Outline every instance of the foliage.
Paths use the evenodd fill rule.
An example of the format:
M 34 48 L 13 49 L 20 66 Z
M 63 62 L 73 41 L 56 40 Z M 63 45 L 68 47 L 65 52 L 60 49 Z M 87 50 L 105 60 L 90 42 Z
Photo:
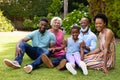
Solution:
M 13 25 L 12 25 L 10 20 L 9 20 L 5 17 L 3 15 L 2 11 L 0 9 L 0 32 L 7 31 L 13 31 L 14 29 Z
M 31 29 L 33 25 L 33 24 L 32 20 L 28 19 L 24 19 L 26 20 L 23 22 L 24 27 L 28 29 L 26 30 L 31 30 Z M 34 28 L 34 27 L 33 26 L 33 28 Z
M 52 0 L 47 1 L 49 0 L 32 0 L 32 17 L 34 17 L 34 15 L 39 16 L 39 17 L 42 16 L 47 16 L 48 12 L 48 9 L 52 3 Z
M 37 29 L 38 27 L 39 20 L 42 18 L 45 18 L 43 17 L 34 16 L 34 18 L 32 19 L 25 19 L 25 21 L 23 23 L 24 27 L 28 30 L 31 31 Z
M 48 11 L 49 10 L 47 10 L 50 4 L 51 4 L 51 0 L 47 1 L 47 0 L 42 1 L 44 0 L 8 0 L 10 1 L 6 0 L 3 0 L 3 1 L 0 6 L 0 7 L 4 12 L 5 15 L 9 17 L 9 16 L 22 17 L 34 17 L 34 15 L 40 16 L 44 16 L 47 15 Z
M 2 11 L 5 11 L 2 13 L 14 23 L 16 29 L 21 30 L 19 29 L 23 30 L 24 29 L 23 27 L 25 26 L 25 28 L 32 27 L 35 28 L 36 26 L 36 21 L 35 24 L 33 23 L 34 21 L 33 19 L 35 15 L 39 17 L 44 16 L 48 16 L 49 20 L 50 19 L 54 16 L 60 16 L 62 19 L 63 15 L 62 17 L 63 7 L 63 0 L 48 0 L 50 1 L 46 0 L 2 0 L 0 3 L 0 7 Z M 78 7 L 74 9 L 77 9 L 79 8 L 79 3 L 83 2 L 85 4 L 87 3 L 86 0 L 82 1 L 73 0 L 75 1 L 69 0 L 70 4 L 69 4 L 70 6 L 68 7 L 72 7 L 76 6 Z M 72 10 L 73 10 L 73 8 L 68 8 Z M 24 19 L 25 21 L 23 24 Z M 32 24 L 31 22 L 32 20 Z M 24 23 L 24 26 L 23 25 Z M 30 26 L 27 26 L 28 25 Z
M 117 30 L 117 35 L 120 39 L 120 30 Z
M 119 7 L 120 0 L 88 0 L 88 1 L 90 5 L 90 13 L 92 17 L 92 18 L 98 13 L 103 13 L 107 16 L 109 21 L 109 25 L 108 28 L 112 29 L 113 33 L 114 31 L 115 36 L 120 38 L 120 34 L 118 34 L 120 29 L 120 5 Z
M 63 27 L 67 34 L 70 34 L 70 28 L 75 24 L 81 25 L 80 24 L 80 19 L 83 17 L 90 17 L 90 16 L 87 10 L 88 9 L 88 5 L 86 8 L 84 5 L 84 8 L 82 3 L 80 6 L 80 9 L 82 10 L 74 10 L 65 17 L 67 18 L 64 18 L 63 23 Z M 86 13 L 85 11 L 86 9 Z
M 43 16 L 47 16 L 48 12 L 48 9 L 52 1 L 53 0 L 43 0 L 45 1 L 41 0 L 3 0 L 3 3 L 1 0 L 0 5 L 0 7 L 3 12 L 4 15 L 8 17 L 7 18 L 11 20 L 15 26 L 16 29 L 20 30 L 24 30 L 24 29 L 25 28 L 25 31 L 27 28 L 28 30 L 35 29 L 37 25 L 36 26 L 36 22 L 35 20 L 35 24 L 33 18 L 36 16 L 40 17 Z M 32 21 L 31 25 L 29 21 L 30 20 L 26 20 L 27 19 L 33 20 Z M 27 26 L 26 27 L 27 23 L 29 23 L 29 26 Z M 24 24 L 26 26 L 24 27 L 23 24 Z M 25 23 L 22 22 L 24 22 L 24 21 L 25 20 Z
M 0 6 L 1 10 L 3 10 L 5 15 L 8 17 L 10 16 L 21 17 L 26 17 L 32 15 L 31 13 L 32 9 L 32 7 L 31 0 L 8 0 L 10 1 L 6 0 L 3 0 L 3 1 Z
M 26 30 L 30 31 L 34 30 L 38 28 L 39 21 L 43 18 L 47 18 L 46 17 L 42 16 L 43 17 L 34 16 L 34 18 L 32 19 L 25 19 L 23 23 L 24 27 L 25 29 L 26 27 Z M 48 21 L 50 22 L 50 21 L 53 16 L 52 16 L 48 18 L 47 16 Z M 48 25 L 48 28 L 50 28 L 50 25 Z
M 115 36 L 120 38 L 120 34 L 117 33 L 120 33 L 119 29 L 120 31 L 120 5 L 119 7 L 120 0 L 111 0 L 113 1 L 108 1 L 110 2 L 105 4 L 108 6 L 110 6 L 106 8 L 106 12 L 105 13 L 108 17 L 110 24 L 112 27 L 111 28 L 115 34 Z M 112 4 L 112 5 L 111 6 L 111 4 Z
M 58 16 L 61 12 L 60 11 L 63 5 L 63 4 L 61 0 L 51 0 L 53 1 L 49 8 L 48 7 L 48 12 L 53 14 L 54 16 Z
M 89 5 L 88 4 L 87 0 L 68 0 L 68 6 L 69 4 L 68 12 L 72 12 L 74 9 L 78 10 L 82 10 L 80 9 L 79 9 L 81 4 L 81 3 L 85 6 Z

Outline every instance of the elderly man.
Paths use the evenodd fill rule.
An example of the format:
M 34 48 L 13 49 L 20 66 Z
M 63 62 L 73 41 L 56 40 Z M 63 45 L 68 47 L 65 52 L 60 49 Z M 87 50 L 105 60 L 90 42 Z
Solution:
M 85 17 L 86 18 L 81 18 L 80 25 L 81 23 L 81 28 L 79 37 L 82 41 L 81 46 L 82 49 L 83 47 L 84 53 L 83 55 L 81 52 L 81 60 L 83 60 L 84 56 L 85 53 L 86 54 L 91 51 L 92 51 L 96 48 L 96 44 L 97 38 L 95 34 L 91 31 L 89 27 L 90 27 L 90 24 L 91 20 L 89 18 Z

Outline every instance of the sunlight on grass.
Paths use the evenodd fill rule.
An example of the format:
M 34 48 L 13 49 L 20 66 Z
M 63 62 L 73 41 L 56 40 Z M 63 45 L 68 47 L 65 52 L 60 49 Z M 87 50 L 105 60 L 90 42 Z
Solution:
M 17 42 L 23 37 L 25 36 L 23 35 L 21 36 L 4 36 L 0 37 L 0 63 L 1 61 L 0 66 L 0 80 L 119 80 L 120 76 L 119 78 L 120 70 L 120 56 L 119 54 L 120 50 L 119 46 L 120 48 L 120 43 L 117 42 L 116 47 L 116 68 L 114 70 L 110 70 L 109 74 L 105 74 L 100 71 L 94 70 L 89 70 L 89 74 L 86 76 L 83 75 L 81 69 L 77 68 L 78 73 L 77 75 L 73 75 L 68 72 L 67 70 L 63 70 L 59 71 L 55 68 L 49 69 L 43 64 L 39 66 L 39 68 L 35 70 L 30 74 L 26 74 L 23 70 L 23 68 L 25 65 L 30 63 L 34 61 L 32 60 L 25 54 L 22 65 L 21 64 L 22 68 L 18 69 L 12 69 L 4 65 L 6 64 L 3 63 L 3 59 L 6 58 L 13 60 L 14 58 L 15 47 Z M 65 38 L 69 37 L 71 35 L 65 35 Z

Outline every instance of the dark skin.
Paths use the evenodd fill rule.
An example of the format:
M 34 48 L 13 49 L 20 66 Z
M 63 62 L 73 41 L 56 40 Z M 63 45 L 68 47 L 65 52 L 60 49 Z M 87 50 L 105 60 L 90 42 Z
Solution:
M 87 27 L 88 25 L 89 27 L 90 22 L 89 24 L 89 19 L 87 18 L 82 18 L 80 22 L 81 24 L 81 26 L 83 29 Z M 82 48 L 87 50 L 90 51 L 90 48 L 87 46 L 86 45 L 84 41 L 81 43 L 81 46 Z M 86 34 L 88 32 L 89 28 L 88 27 L 87 31 L 81 33 Z
M 74 41 L 76 42 L 78 39 L 79 34 L 79 30 L 77 29 L 72 29 L 71 31 L 71 35 Z
M 26 37 L 24 37 L 24 38 L 20 40 L 17 44 L 16 48 L 16 52 L 15 57 L 20 56 L 18 55 L 22 53 L 22 52 L 21 48 L 19 46 L 21 42 L 28 42 L 30 39 Z M 48 26 L 48 23 L 44 21 L 40 21 L 38 26 L 39 28 L 39 32 L 42 34 L 45 32 Z M 54 44 L 52 43 L 50 43 L 50 47 L 54 47 Z
M 76 42 L 78 39 L 79 34 L 79 30 L 77 29 L 72 29 L 71 31 L 71 35 L 74 41 Z M 63 45 L 60 47 L 55 49 L 57 50 L 61 49 L 65 49 L 67 45 L 67 40 L 63 40 Z
M 83 60 L 84 56 L 84 49 L 88 50 L 89 52 L 90 50 L 89 46 L 86 46 L 86 44 L 83 40 L 80 45 L 81 51 L 81 60 Z M 81 24 L 81 26 L 84 30 L 88 25 L 88 28 L 90 23 L 88 18 L 82 18 L 80 22 Z M 83 33 L 83 35 L 87 33 L 89 29 L 89 27 L 85 32 L 81 32 Z
M 77 42 L 75 41 L 79 40 L 78 35 L 79 37 L 79 30 L 77 29 L 72 29 L 71 31 L 71 35 L 74 41 Z M 63 47 L 65 48 L 67 45 L 67 40 L 65 40 L 64 43 Z
M 103 67 L 103 71 L 106 73 L 108 73 L 107 66 L 107 58 L 108 52 L 106 52 L 110 50 L 108 50 L 109 48 L 109 44 L 110 46 L 111 41 L 114 37 L 114 34 L 110 29 L 106 28 L 106 23 L 100 18 L 96 18 L 95 22 L 95 26 L 98 32 L 99 31 L 100 32 L 98 38 L 98 48 L 97 48 L 93 51 L 87 54 L 87 56 L 90 55 L 95 54 L 99 52 L 103 53 L 104 55 L 104 60 Z M 104 48 L 102 51 L 100 48 L 100 37 L 101 39 L 100 35 L 105 35 L 105 41 L 103 46 Z

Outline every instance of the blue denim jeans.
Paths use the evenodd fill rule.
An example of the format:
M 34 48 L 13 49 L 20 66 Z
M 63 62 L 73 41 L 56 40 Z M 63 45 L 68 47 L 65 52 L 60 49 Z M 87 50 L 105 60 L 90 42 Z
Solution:
M 34 66 L 33 67 L 33 69 L 34 69 L 40 65 L 41 63 L 42 65 L 41 54 L 46 54 L 48 56 L 49 55 L 49 51 L 48 50 L 44 50 L 41 48 L 37 47 L 33 47 L 27 43 L 26 42 L 22 42 L 19 47 L 22 49 L 22 53 L 17 57 L 15 59 L 16 62 L 17 60 L 20 65 L 22 64 L 22 61 L 25 51 L 26 53 L 30 58 L 34 60 L 30 65 Z
M 52 61 L 53 65 L 56 66 L 59 64 L 62 59 L 66 59 L 66 55 L 64 55 L 60 57 L 53 60 Z

